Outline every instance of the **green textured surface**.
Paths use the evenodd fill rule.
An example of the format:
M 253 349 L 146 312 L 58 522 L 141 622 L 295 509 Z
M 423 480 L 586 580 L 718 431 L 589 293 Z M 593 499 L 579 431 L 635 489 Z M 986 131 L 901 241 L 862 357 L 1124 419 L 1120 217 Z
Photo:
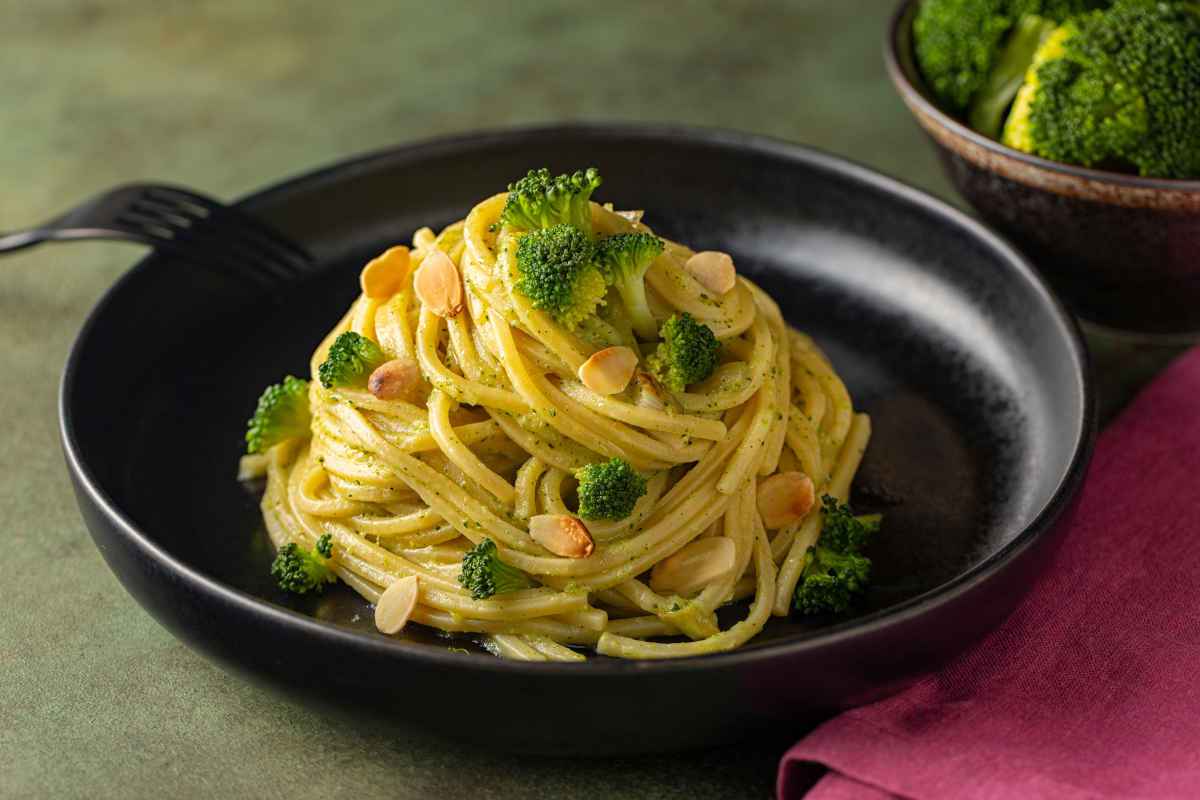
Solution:
M 0 230 L 22 228 L 114 183 L 142 177 L 180 182 L 228 199 L 292 173 L 361 151 L 446 132 L 559 119 L 667 120 L 747 129 L 820 146 L 949 197 L 933 155 L 887 83 L 879 50 L 890 3 L 881 2 L 513 4 L 417 3 L 185 3 L 40 1 L 7 4 L 0 64 Z M 55 393 L 66 352 L 89 307 L 138 254 L 137 247 L 78 243 L 26 252 L 0 262 L 0 418 L 8 421 L 0 438 L 0 510 L 6 522 L 7 604 L 0 618 L 0 797 L 252 796 L 301 798 L 344 793 L 360 797 L 768 797 L 782 743 L 751 743 L 707 753 L 592 763 L 500 757 L 339 717 L 323 716 L 230 677 L 173 639 L 125 594 L 90 543 L 73 503 L 57 440 Z M 1130 387 L 1158 366 L 1163 354 L 1109 347 L 1103 360 Z

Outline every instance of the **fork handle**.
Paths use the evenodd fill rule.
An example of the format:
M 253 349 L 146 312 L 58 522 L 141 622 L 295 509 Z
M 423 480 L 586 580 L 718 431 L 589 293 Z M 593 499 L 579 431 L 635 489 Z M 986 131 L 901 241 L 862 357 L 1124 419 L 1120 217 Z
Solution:
M 43 229 L 32 229 L 34 230 L 20 231 L 0 236 L 0 253 L 6 253 L 13 252 L 27 248 L 43 242 L 49 237 L 48 232 Z
M 0 234 L 0 254 L 10 253 L 31 247 L 49 241 L 68 241 L 95 240 L 118 241 L 155 246 L 170 245 L 170 242 L 160 243 L 134 233 L 106 228 L 82 227 L 53 227 L 58 220 L 40 227 L 6 234 Z
M 55 217 L 32 228 L 0 234 L 0 255 L 13 252 L 51 241 L 105 240 L 142 244 L 157 248 L 174 249 L 178 244 L 170 238 L 158 238 L 111 217 L 115 210 L 120 210 L 122 201 L 147 189 L 160 188 L 181 193 L 187 191 L 165 185 L 161 187 L 151 184 L 127 184 L 93 196 Z M 225 208 L 222 204 L 212 199 L 189 193 L 193 197 L 213 208 Z
M 42 242 L 96 239 L 138 243 L 170 254 L 173 259 L 263 288 L 276 288 L 301 276 L 315 263 L 309 253 L 264 223 L 232 207 L 182 187 L 138 183 L 119 186 L 91 198 L 51 220 L 25 230 L 0 233 L 0 254 L 21 250 Z

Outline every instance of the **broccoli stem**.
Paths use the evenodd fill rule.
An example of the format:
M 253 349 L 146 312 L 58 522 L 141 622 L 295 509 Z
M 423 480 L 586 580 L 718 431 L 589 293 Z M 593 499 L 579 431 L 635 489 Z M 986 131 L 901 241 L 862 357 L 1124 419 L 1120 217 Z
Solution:
M 984 84 L 975 94 L 968 110 L 968 122 L 971 128 L 993 139 L 998 138 L 1008 109 L 1021 86 L 1038 49 L 1058 25 L 1052 21 L 1035 15 L 1025 15 L 1017 22 Z
M 646 295 L 644 279 L 618 281 L 616 286 L 635 331 L 640 338 L 647 341 L 655 338 L 658 332 L 658 323 L 651 313 Z

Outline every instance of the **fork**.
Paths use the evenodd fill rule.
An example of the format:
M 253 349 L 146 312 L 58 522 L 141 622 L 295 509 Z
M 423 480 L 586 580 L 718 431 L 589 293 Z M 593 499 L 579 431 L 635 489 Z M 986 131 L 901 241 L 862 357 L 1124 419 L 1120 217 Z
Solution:
M 43 242 L 85 239 L 121 240 L 147 244 L 193 266 L 209 269 L 225 276 L 242 279 L 262 289 L 275 288 L 294 280 L 313 267 L 315 259 L 304 249 L 264 223 L 239 210 L 192 191 L 168 185 L 137 183 L 117 187 L 90 199 L 58 217 L 33 228 L 0 235 L 0 254 L 17 251 Z

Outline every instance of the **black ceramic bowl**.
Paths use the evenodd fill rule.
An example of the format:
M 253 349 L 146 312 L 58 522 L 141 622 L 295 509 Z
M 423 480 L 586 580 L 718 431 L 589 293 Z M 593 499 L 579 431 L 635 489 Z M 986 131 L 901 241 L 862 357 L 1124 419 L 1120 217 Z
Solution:
M 939 109 L 925 84 L 913 56 L 912 21 L 921 0 L 903 0 L 891 23 L 884 51 L 890 75 L 903 100 L 933 142 L 949 177 L 966 200 L 989 223 L 1016 242 L 1081 318 L 1104 328 L 1162 338 L 1189 339 L 1200 335 L 1200 180 L 1153 179 L 1062 164 L 1017 151 L 971 130 L 963 121 Z
M 243 296 L 238 287 L 151 256 L 138 264 L 102 299 L 80 334 L 67 365 L 61 391 L 62 436 L 81 509 L 99 549 L 130 593 L 179 638 L 226 666 L 316 699 L 508 750 L 592 754 L 684 748 L 880 697 L 965 648 L 1008 615 L 1049 560 L 1091 456 L 1093 417 L 1083 349 L 1072 321 L 1021 257 L 983 227 L 938 201 L 863 168 L 798 147 L 739 134 L 657 127 L 583 126 L 479 134 L 402 147 L 324 169 L 259 192 L 240 203 L 311 248 L 323 266 L 316 279 L 269 304 Z M 857 504 L 886 512 L 885 528 L 870 550 L 877 566 L 875 584 L 854 616 L 828 621 L 774 620 L 761 638 L 737 652 L 670 662 L 626 662 L 593 657 L 585 664 L 527 664 L 449 650 L 447 641 L 411 625 L 402 641 L 375 634 L 366 603 L 340 585 L 319 601 L 295 601 L 272 587 L 267 571 L 272 555 L 257 511 L 257 497 L 233 479 L 245 421 L 262 386 L 288 372 L 304 374 L 309 353 L 357 292 L 357 271 L 365 259 L 424 225 L 446 224 L 532 166 L 563 169 L 595 164 L 606 178 L 597 199 L 642 209 L 656 230 L 700 248 L 726 248 L 832 356 L 858 404 L 874 416 L 876 434 L 857 483 Z M 486 706 L 486 727 L 463 723 Z

